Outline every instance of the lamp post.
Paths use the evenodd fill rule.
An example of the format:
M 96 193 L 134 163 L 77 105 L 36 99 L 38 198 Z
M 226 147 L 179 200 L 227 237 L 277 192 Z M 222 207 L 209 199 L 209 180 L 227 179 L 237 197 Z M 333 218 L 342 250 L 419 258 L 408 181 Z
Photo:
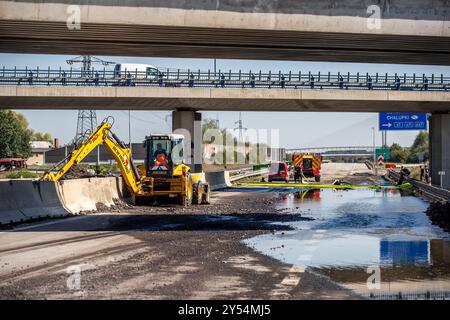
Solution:
M 371 128 L 373 132 L 373 166 L 374 174 L 376 174 L 376 150 L 375 143 L 376 145 L 375 132 L 375 127 L 371 127 Z
M 130 156 L 132 152 L 132 144 L 131 139 L 132 141 L 131 134 L 131 109 L 129 109 L 128 116 L 128 123 L 129 142 Z

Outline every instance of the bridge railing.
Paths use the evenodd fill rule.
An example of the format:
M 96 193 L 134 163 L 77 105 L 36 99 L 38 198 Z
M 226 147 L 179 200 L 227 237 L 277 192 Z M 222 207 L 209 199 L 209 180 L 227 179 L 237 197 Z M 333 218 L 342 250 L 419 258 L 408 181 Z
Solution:
M 410 75 L 402 74 L 357 74 L 305 73 L 300 72 L 274 73 L 251 72 L 214 71 L 187 70 L 175 69 L 159 70 L 158 73 L 152 74 L 136 70 L 124 70 L 120 72 L 103 69 L 86 71 L 71 69 L 31 69 L 27 68 L 23 69 L 3 67 L 0 71 L 0 85 L 29 85 L 104 86 L 150 86 L 173 87 L 212 87 L 235 88 L 255 88 L 324 89 L 381 90 L 412 90 L 447 91 L 450 86 L 450 78 L 443 75 L 418 75 L 414 74 Z

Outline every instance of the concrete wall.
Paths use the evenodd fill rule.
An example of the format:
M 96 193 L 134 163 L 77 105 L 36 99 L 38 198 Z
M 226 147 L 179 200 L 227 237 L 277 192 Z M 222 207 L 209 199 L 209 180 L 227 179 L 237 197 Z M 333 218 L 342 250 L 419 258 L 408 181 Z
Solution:
M 115 200 L 127 197 L 127 192 L 120 177 L 111 177 L 109 178 L 98 178 L 67 180 L 57 182 L 35 181 L 27 179 L 13 180 L 0 180 L 0 224 L 7 224 L 47 217 L 59 217 L 97 209 L 97 205 L 100 203 L 104 206 L 113 206 Z
M 450 114 L 433 114 L 430 119 L 430 139 L 429 143 L 430 147 L 430 159 L 431 179 L 433 185 L 439 186 L 441 178 L 438 174 L 439 171 L 444 171 L 446 176 L 443 176 L 443 187 L 449 189 L 450 187 Z
M 202 120 L 201 113 L 192 111 L 174 111 L 172 114 L 172 132 L 182 134 L 185 136 L 183 149 L 186 153 L 190 149 L 190 154 L 184 153 L 184 157 L 186 164 L 190 166 L 192 172 L 197 173 L 202 172 L 202 164 L 203 160 L 202 155 Z
M 50 150 L 45 153 L 45 163 L 48 164 L 57 163 L 64 159 L 68 153 L 70 153 L 73 148 L 72 146 L 65 146 L 60 148 Z M 145 149 L 142 143 L 133 143 L 132 146 L 133 160 L 141 162 L 145 160 Z M 102 145 L 100 145 L 100 162 L 107 162 L 112 161 L 115 165 L 115 161 L 110 152 Z M 89 155 L 85 157 L 82 163 L 97 163 L 97 150 L 93 150 Z M 150 133 L 150 128 L 148 130 Z
M 62 202 L 69 212 L 76 214 L 82 211 L 92 211 L 97 210 L 97 205 L 99 204 L 109 207 L 115 204 L 114 200 L 119 200 L 124 198 L 124 188 L 122 178 L 118 177 L 111 177 L 107 178 L 92 178 L 68 180 L 62 180 L 56 184 L 61 195 Z
M 228 171 L 221 171 L 217 172 L 207 172 L 205 173 L 206 181 L 209 183 L 211 190 L 215 191 L 216 190 L 223 189 L 231 186 L 230 176 Z
M 23 179 L 25 180 L 0 180 L 0 224 L 7 224 L 11 222 L 17 222 L 46 217 L 55 217 L 67 215 L 71 213 L 64 206 L 56 184 L 52 182 L 39 182 Z
M 43 165 L 45 161 L 44 152 L 39 152 L 37 153 L 32 153 L 32 155 L 31 157 L 27 159 L 26 164 L 30 166 L 31 165 Z

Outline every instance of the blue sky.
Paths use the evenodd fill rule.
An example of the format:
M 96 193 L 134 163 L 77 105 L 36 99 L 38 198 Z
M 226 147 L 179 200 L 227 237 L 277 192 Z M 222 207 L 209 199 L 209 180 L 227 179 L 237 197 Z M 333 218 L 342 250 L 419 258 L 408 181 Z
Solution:
M 281 112 L 242 112 L 244 127 L 259 129 L 280 129 L 280 146 L 291 148 L 317 146 L 372 145 L 372 127 L 378 128 L 378 118 L 376 113 L 315 113 L 299 112 L 295 113 Z M 217 69 L 248 72 L 249 70 L 266 72 L 270 70 L 275 73 L 293 71 L 330 73 L 375 73 L 375 72 L 392 74 L 396 73 L 439 74 L 450 75 L 450 66 L 426 66 L 319 62 L 285 61 L 224 60 L 220 58 L 217 62 Z M 75 136 L 77 115 L 77 110 L 19 110 L 29 119 L 30 127 L 37 131 L 50 132 L 53 137 L 59 137 L 62 143 L 68 142 Z M 171 131 L 171 120 L 165 116 L 171 113 L 160 111 L 131 111 L 132 137 L 133 142 L 139 142 L 151 132 L 165 133 Z M 56 55 L 0 54 L 0 67 L 12 68 L 16 66 L 20 68 L 68 68 L 66 60 L 74 56 Z M 120 63 L 144 63 L 154 65 L 160 68 L 170 68 L 214 70 L 214 59 L 151 58 L 141 57 L 100 57 L 99 58 Z M 124 141 L 128 141 L 128 111 L 100 110 L 96 112 L 99 121 L 109 115 L 115 116 L 114 130 Z M 234 128 L 239 116 L 239 112 L 202 112 L 204 118 L 218 118 L 222 128 Z M 409 147 L 418 131 L 388 133 L 388 144 L 396 142 Z M 381 134 L 377 130 L 377 144 L 381 144 Z

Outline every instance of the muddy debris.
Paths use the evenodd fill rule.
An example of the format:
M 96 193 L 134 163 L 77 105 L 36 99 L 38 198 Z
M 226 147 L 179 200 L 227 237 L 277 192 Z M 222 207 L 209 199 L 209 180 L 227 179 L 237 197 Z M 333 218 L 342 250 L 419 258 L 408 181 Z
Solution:
M 69 170 L 61 179 L 62 180 L 67 180 L 83 178 L 92 177 L 92 174 L 91 174 L 86 166 L 80 165 L 76 164 L 78 165 L 73 165 Z
M 440 202 L 432 202 L 427 209 L 426 212 L 433 224 L 440 226 L 442 228 L 448 232 L 450 232 L 450 201 L 448 201 L 444 203 Z

